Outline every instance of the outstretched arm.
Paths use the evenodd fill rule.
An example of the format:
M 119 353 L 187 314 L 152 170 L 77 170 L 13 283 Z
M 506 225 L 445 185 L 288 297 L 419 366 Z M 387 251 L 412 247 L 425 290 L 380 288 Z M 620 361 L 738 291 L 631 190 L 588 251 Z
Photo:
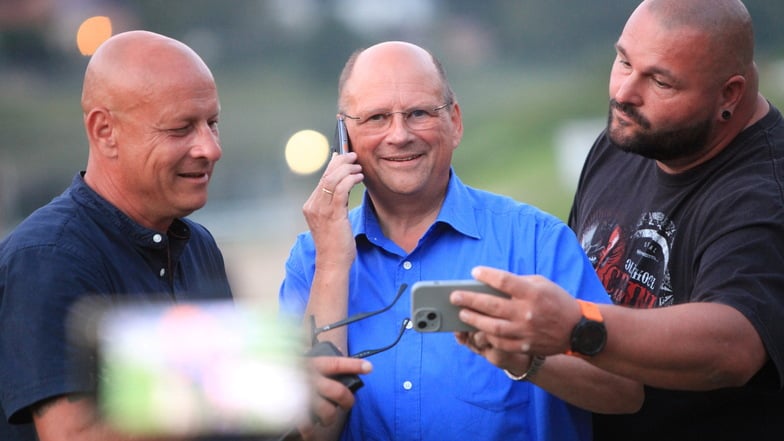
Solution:
M 740 312 L 726 305 L 711 303 L 693 303 L 654 310 L 643 310 L 611 305 L 599 305 L 607 330 L 607 345 L 601 353 L 587 360 L 596 367 L 657 387 L 687 390 L 703 390 L 744 385 L 766 362 L 767 356 L 760 338 L 751 324 Z M 512 299 L 506 300 L 469 293 L 453 293 L 453 303 L 464 307 L 460 318 L 487 334 L 487 339 L 495 348 L 512 353 L 522 351 L 528 354 L 552 355 L 565 353 L 570 347 L 571 330 L 580 318 L 580 310 L 575 299 L 553 282 L 538 276 L 520 276 L 489 268 L 477 268 L 475 278 L 512 295 Z

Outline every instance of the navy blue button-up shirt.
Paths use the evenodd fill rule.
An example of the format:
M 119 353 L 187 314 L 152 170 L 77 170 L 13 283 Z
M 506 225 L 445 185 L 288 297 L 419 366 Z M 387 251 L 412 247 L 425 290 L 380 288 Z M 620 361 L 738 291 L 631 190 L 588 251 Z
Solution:
M 91 295 L 128 298 L 161 295 L 172 300 L 231 299 L 231 293 L 222 256 L 211 234 L 202 226 L 186 219 L 175 220 L 166 233 L 151 230 L 136 223 L 88 187 L 81 174 L 77 174 L 69 188 L 61 195 L 31 215 L 0 243 L 0 402 L 3 411 L 13 422 L 29 422 L 31 417 L 27 408 L 37 401 L 62 394 L 90 391 L 93 386 L 75 378 L 68 368 L 70 349 L 66 331 L 66 317 L 76 301 Z M 10 433 L 6 421 L 1 421 L 0 434 Z

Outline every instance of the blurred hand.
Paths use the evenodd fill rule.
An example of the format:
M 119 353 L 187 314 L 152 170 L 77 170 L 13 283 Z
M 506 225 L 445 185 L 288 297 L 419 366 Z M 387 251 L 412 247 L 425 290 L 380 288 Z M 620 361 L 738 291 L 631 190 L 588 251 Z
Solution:
M 347 411 L 352 407 L 355 401 L 354 395 L 348 388 L 338 381 L 328 378 L 340 374 L 366 374 L 372 371 L 372 365 L 366 360 L 347 357 L 333 356 L 320 356 L 307 359 L 314 372 L 313 383 L 316 392 L 313 405 L 313 412 L 315 416 L 316 422 L 324 426 L 328 426 L 336 422 L 341 409 Z M 313 426 L 311 424 L 300 427 L 300 433 L 304 439 L 309 439 L 313 431 Z

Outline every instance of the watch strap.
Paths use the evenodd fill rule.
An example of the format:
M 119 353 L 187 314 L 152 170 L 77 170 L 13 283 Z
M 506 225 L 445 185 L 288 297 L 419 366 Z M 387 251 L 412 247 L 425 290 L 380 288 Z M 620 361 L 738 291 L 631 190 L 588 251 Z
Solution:
M 584 320 L 590 320 L 595 322 L 604 323 L 603 317 L 599 308 L 597 304 L 583 300 L 577 299 L 576 301 L 580 307 L 582 316 L 580 323 Z M 565 353 L 566 355 L 575 356 L 582 358 L 589 358 L 584 355 L 569 348 Z

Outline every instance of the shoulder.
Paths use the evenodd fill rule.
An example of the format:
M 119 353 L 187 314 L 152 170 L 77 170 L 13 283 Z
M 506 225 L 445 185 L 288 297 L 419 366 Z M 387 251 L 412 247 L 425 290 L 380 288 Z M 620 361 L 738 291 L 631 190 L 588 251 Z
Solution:
M 76 204 L 68 198 L 60 196 L 48 204 L 36 210 L 26 218 L 16 227 L 9 234 L 0 244 L 3 256 L 26 248 L 43 247 L 57 247 L 65 250 L 72 249 L 76 243 L 83 242 L 89 243 L 90 231 L 96 227 L 85 221 Z
M 555 216 L 533 205 L 519 201 L 509 196 L 469 187 L 465 187 L 472 200 L 473 207 L 475 212 L 480 213 L 490 218 L 501 219 L 522 219 L 540 224 L 558 224 L 563 222 Z
M 573 234 L 565 222 L 554 215 L 543 210 L 533 205 L 518 201 L 508 196 L 467 187 L 467 193 L 471 201 L 477 236 L 515 244 L 533 249 L 564 236 Z

